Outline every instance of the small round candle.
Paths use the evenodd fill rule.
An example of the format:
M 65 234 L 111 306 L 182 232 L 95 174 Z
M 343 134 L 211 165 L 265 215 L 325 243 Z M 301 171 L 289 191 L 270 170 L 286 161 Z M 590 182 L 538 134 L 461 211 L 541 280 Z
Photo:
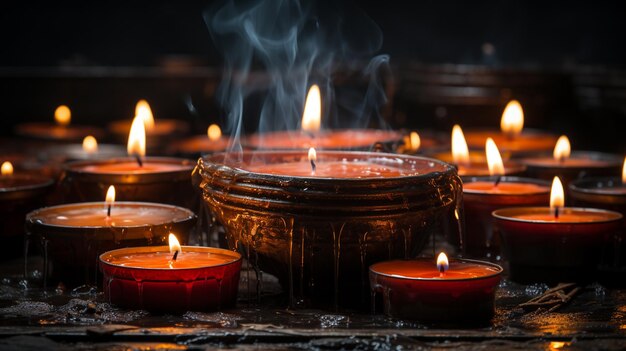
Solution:
M 344 150 L 355 149 L 366 150 L 372 148 L 376 143 L 391 144 L 397 144 L 403 139 L 403 135 L 397 131 L 393 131 L 369 129 L 348 129 L 342 130 L 330 130 L 311 133 L 296 131 L 288 131 L 270 132 L 250 135 L 242 140 L 242 146 L 255 149 L 307 149 L 311 147 L 322 150 Z
M 15 131 L 17 135 L 34 139 L 59 142 L 78 142 L 88 135 L 94 135 L 100 138 L 105 135 L 100 129 L 95 127 L 74 125 L 70 124 L 71 118 L 71 111 L 67 106 L 62 105 L 57 107 L 54 113 L 54 118 L 57 123 L 52 123 L 36 122 L 20 124 L 16 126 Z
M 396 260 L 381 262 L 370 266 L 370 284 L 373 294 L 382 294 L 382 304 L 386 315 L 398 318 L 416 320 L 427 323 L 464 324 L 468 323 L 473 324 L 488 322 L 494 316 L 494 307 L 495 293 L 502 271 L 502 267 L 488 262 L 469 260 L 450 260 L 448 268 L 444 270 L 431 259 L 419 258 L 411 260 Z
M 242 256 L 234 251 L 205 247 L 180 246 L 175 259 L 169 246 L 159 247 L 137 247 L 114 250 L 100 255 L 100 267 L 103 273 L 103 284 L 105 297 L 108 301 L 121 307 L 161 312 L 209 311 L 224 308 L 234 307 L 237 295 Z

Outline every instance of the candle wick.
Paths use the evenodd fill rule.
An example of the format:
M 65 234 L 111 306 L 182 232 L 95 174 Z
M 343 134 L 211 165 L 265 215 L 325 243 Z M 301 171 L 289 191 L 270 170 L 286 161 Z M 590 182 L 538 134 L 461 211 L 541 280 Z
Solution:
M 559 207 L 555 207 L 555 219 L 558 219 L 559 217 Z
M 497 176 L 496 181 L 495 179 L 494 187 L 497 187 L 501 181 L 502 177 L 501 176 Z
M 110 217 L 111 216 L 111 212 L 112 206 L 111 204 L 108 204 L 107 209 L 107 217 Z
M 180 251 L 176 250 L 173 255 L 172 260 L 172 261 L 176 261 L 177 257 L 179 253 L 179 252 Z
M 143 167 L 143 161 L 141 160 L 141 156 L 139 155 L 135 155 L 136 160 L 139 166 L 139 167 Z
M 316 165 L 314 160 L 312 159 L 311 158 L 310 162 L 312 170 L 312 173 L 315 173 L 316 169 Z

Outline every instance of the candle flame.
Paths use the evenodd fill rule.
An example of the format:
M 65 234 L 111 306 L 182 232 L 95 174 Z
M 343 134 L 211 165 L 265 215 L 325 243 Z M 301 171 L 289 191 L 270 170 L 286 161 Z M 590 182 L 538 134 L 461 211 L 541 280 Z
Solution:
M 312 85 L 308 92 L 304 107 L 303 117 L 302 118 L 302 131 L 315 132 L 319 131 L 321 122 L 321 96 L 319 87 L 316 85 Z
M 82 145 L 82 149 L 87 153 L 90 154 L 96 153 L 98 150 L 98 144 L 96 138 L 90 135 L 83 139 Z
M 459 125 L 454 125 L 452 131 L 451 144 L 453 160 L 455 164 L 469 165 L 469 152 L 467 144 L 462 130 Z
M 420 148 L 421 144 L 421 140 L 419 135 L 416 131 L 412 131 L 409 136 L 408 143 L 409 149 L 414 152 L 418 150 Z
M 12 163 L 8 161 L 6 161 L 2 163 L 1 168 L 1 175 L 4 176 L 9 176 L 13 174 L 14 170 Z
M 566 135 L 562 135 L 558 139 L 554 149 L 553 156 L 555 160 L 561 161 L 566 159 L 569 158 L 571 152 L 571 148 L 569 140 Z
M 486 155 L 489 171 L 490 176 L 502 176 L 505 172 L 502 159 L 499 151 L 496 144 L 492 138 L 488 138 L 486 142 Z
M 449 262 L 447 256 L 444 252 L 442 252 L 438 255 L 437 260 L 437 269 L 442 273 L 446 272 L 449 268 Z
M 564 205 L 564 191 L 562 183 L 559 177 L 555 176 L 552 183 L 550 199 L 550 209 L 552 210 L 561 209 Z
M 113 205 L 115 201 L 116 194 L 115 187 L 112 185 L 110 185 L 106 193 L 105 202 L 105 206 L 107 209 L 113 206 Z
M 626 158 L 625 156 L 624 161 L 622 172 L 622 183 L 626 184 Z
M 168 238 L 170 251 L 173 255 L 177 250 L 179 254 L 182 253 L 182 248 L 178 240 L 174 234 L 172 233 L 170 233 Z
M 71 111 L 68 106 L 64 105 L 59 105 L 55 110 L 54 115 L 55 121 L 58 125 L 62 126 L 66 126 L 70 124 L 71 120 Z
M 222 134 L 221 128 L 216 124 L 212 124 L 207 128 L 207 133 L 209 140 L 214 141 L 216 141 L 221 138 Z
M 155 124 L 153 114 L 149 103 L 145 100 L 142 99 L 137 102 L 135 109 L 135 116 L 140 116 L 144 123 L 145 129 L 149 131 L 153 129 Z
M 522 107 L 520 103 L 516 100 L 511 100 L 506 106 L 503 112 L 501 120 L 501 129 L 503 133 L 512 137 L 518 136 L 521 132 L 523 128 L 524 122 L 524 116 Z
M 127 153 L 130 155 L 145 156 L 146 142 L 146 136 L 145 127 L 142 119 L 138 114 L 133 120 L 130 131 L 129 136 L 127 147 Z

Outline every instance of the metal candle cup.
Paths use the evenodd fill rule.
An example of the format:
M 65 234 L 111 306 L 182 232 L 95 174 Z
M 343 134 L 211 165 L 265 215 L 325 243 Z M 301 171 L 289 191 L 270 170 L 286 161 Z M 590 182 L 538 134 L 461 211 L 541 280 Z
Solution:
M 521 282 L 544 282 L 553 283 L 567 281 L 580 281 L 585 282 L 593 278 L 601 258 L 602 249 L 621 226 L 622 215 L 616 212 L 594 209 L 564 207 L 560 210 L 558 219 L 549 207 L 517 207 L 497 210 L 493 212 L 495 223 L 501 234 L 504 254 L 509 263 L 510 279 Z
M 258 134 L 253 134 L 244 138 L 242 145 L 247 148 L 256 149 L 285 150 L 293 150 L 298 149 L 305 150 L 311 147 L 321 150 L 369 150 L 379 142 L 392 150 L 403 140 L 403 133 L 396 131 L 369 129 L 339 129 L 337 130 L 328 130 L 311 133 L 299 131 L 288 131 L 270 132 Z
M 54 183 L 52 179 L 40 176 L 19 174 L 14 174 L 9 176 L 0 176 L 0 236 L 3 244 L 0 253 L 0 258 L 13 258 L 22 255 L 24 251 L 23 247 L 24 243 L 24 219 L 27 213 L 44 205 L 44 201 L 45 197 L 53 187 Z
M 453 167 L 435 160 L 412 156 L 362 152 L 317 152 L 317 175 L 312 175 L 306 152 L 288 151 L 267 151 L 212 155 L 199 160 L 196 183 L 202 188 L 204 200 L 219 222 L 225 226 L 230 248 L 241 246 L 248 254 L 252 264 L 278 277 L 293 301 L 294 294 L 324 304 L 357 304 L 367 289 L 367 269 L 370 264 L 386 259 L 412 257 L 420 251 L 442 221 L 454 221 L 454 210 L 461 207 L 461 183 Z M 397 169 L 401 175 L 363 178 L 323 175 L 325 163 L 343 163 L 350 169 L 351 165 L 370 164 Z M 299 164 L 304 167 L 300 176 L 281 174 L 281 170 L 257 172 L 250 170 L 283 164 L 288 167 Z
M 497 186 L 495 185 L 496 177 L 473 177 L 463 180 L 465 224 L 465 236 L 464 247 L 467 253 L 479 257 L 496 257 L 500 255 L 500 237 L 494 230 L 492 212 L 500 208 L 524 206 L 539 206 L 548 203 L 550 198 L 550 184 L 545 181 L 527 178 L 511 177 L 500 177 Z
M 133 158 L 125 158 L 90 161 L 79 161 L 66 164 L 64 176 L 62 180 L 63 191 L 65 195 L 65 202 L 97 201 L 103 199 L 106 191 L 110 185 L 114 185 L 119 199 L 126 200 L 165 203 L 192 209 L 196 209 L 198 205 L 198 196 L 191 183 L 191 175 L 194 165 L 190 160 L 175 158 L 145 157 L 141 168 Z
M 32 235 L 42 244 L 44 253 L 52 265 L 52 277 L 70 285 L 74 284 L 95 283 L 95 278 L 98 256 L 106 251 L 123 247 L 143 245 L 162 245 L 170 232 L 175 232 L 184 242 L 196 221 L 196 215 L 187 209 L 164 204 L 120 201 L 114 203 L 110 218 L 106 216 L 105 202 L 93 202 L 70 204 L 42 208 L 31 212 L 26 216 L 26 225 L 28 234 Z M 45 267 L 44 271 L 47 276 L 48 267 Z
M 228 250 L 206 247 L 182 246 L 182 251 L 171 265 L 167 265 L 172 256 L 167 246 L 159 247 L 134 247 L 115 250 L 104 253 L 100 256 L 100 268 L 103 274 L 103 285 L 105 297 L 112 304 L 131 309 L 142 309 L 154 312 L 182 313 L 186 311 L 209 311 L 233 307 L 236 302 L 242 258 L 240 254 Z M 159 266 L 156 261 L 165 261 L 163 266 Z M 186 259 L 192 262 L 186 263 Z
M 415 320 L 426 323 L 449 324 L 485 324 L 494 316 L 494 307 L 495 293 L 501 278 L 502 267 L 488 262 L 472 260 L 451 260 L 449 268 L 442 276 L 432 260 L 420 258 L 412 260 L 399 260 L 383 262 L 372 265 L 369 270 L 370 284 L 374 298 L 376 293 L 382 295 L 382 304 L 385 314 L 397 318 Z

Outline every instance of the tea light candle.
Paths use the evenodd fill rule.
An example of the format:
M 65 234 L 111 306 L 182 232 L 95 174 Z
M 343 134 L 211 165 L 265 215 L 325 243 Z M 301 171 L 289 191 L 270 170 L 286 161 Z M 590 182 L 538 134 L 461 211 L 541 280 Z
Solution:
M 95 201 L 102 198 L 107 187 L 112 184 L 116 187 L 120 198 L 126 200 L 166 203 L 195 209 L 198 204 L 191 182 L 191 173 L 195 163 L 190 160 L 175 158 L 145 157 L 145 128 L 141 118 L 136 116 L 128 139 L 127 151 L 131 158 L 120 158 L 72 162 L 65 165 L 65 176 L 62 181 L 65 198 L 65 202 Z
M 48 262 L 45 262 L 44 273 L 68 284 L 94 283 L 98 255 L 116 248 L 141 245 L 157 245 L 166 242 L 169 232 L 177 232 L 185 241 L 196 220 L 195 214 L 184 208 L 164 204 L 135 202 L 115 202 L 115 191 L 108 190 L 107 202 L 94 202 L 67 204 L 43 208 L 30 212 L 26 217 L 26 225 L 28 233 L 35 236 L 44 247 L 44 252 L 53 265 L 53 271 L 48 273 Z
M 415 320 L 427 323 L 462 324 L 479 324 L 488 322 L 494 316 L 494 307 L 495 293 L 501 277 L 502 267 L 492 263 L 465 259 L 451 260 L 449 263 L 445 254 L 441 253 L 435 263 L 432 259 L 422 258 L 410 260 L 396 260 L 380 262 L 370 266 L 369 275 L 373 298 L 378 294 L 382 294 L 382 303 L 385 314 L 397 318 Z
M 94 127 L 74 125 L 70 125 L 71 119 L 71 110 L 65 105 L 61 105 L 56 108 L 54 115 L 55 123 L 26 123 L 17 125 L 15 129 L 15 134 L 25 137 L 41 140 L 59 142 L 78 142 L 88 135 L 94 135 L 100 138 L 105 134 L 99 129 Z
M 467 141 L 470 148 L 475 149 L 481 148 L 485 144 L 487 138 L 492 138 L 499 146 L 503 153 L 507 158 L 513 155 L 542 152 L 550 150 L 556 140 L 556 136 L 550 133 L 544 131 L 524 129 L 524 114 L 521 104 L 516 100 L 511 100 L 506 106 L 502 114 L 501 123 L 501 132 L 493 130 L 481 130 L 469 131 L 467 134 Z
M 126 152 L 122 146 L 109 144 L 100 144 L 94 136 L 88 135 L 83 140 L 81 144 L 75 144 L 61 145 L 44 148 L 38 153 L 38 159 L 42 162 L 56 164 L 58 165 L 67 162 L 82 160 L 106 159 L 125 156 Z
M 52 179 L 42 176 L 26 174 L 14 173 L 13 165 L 9 162 L 4 161 L 1 166 L 0 183 L 0 229 L 0 238 L 3 244 L 0 250 L 0 259 L 14 258 L 23 255 L 24 235 L 24 219 L 26 214 L 32 210 L 43 205 L 45 201 L 45 197 L 53 187 L 54 183 Z
M 431 131 L 420 131 L 420 134 L 416 131 L 411 131 L 409 134 L 404 136 L 403 142 L 397 149 L 397 153 L 413 154 L 427 153 L 437 149 L 441 149 L 447 142 L 444 142 L 444 138 L 439 133 L 435 133 Z
M 587 151 L 571 152 L 571 148 L 569 140 L 566 136 L 561 136 L 555 145 L 552 157 L 532 157 L 519 159 L 519 162 L 525 165 L 527 174 L 531 177 L 549 180 L 556 176 L 560 178 L 567 187 L 573 179 L 594 176 L 603 176 L 607 174 L 617 174 L 621 168 L 621 158 L 615 155 Z
M 225 151 L 229 146 L 231 140 L 227 137 L 223 137 L 220 127 L 215 124 L 211 124 L 207 130 L 207 134 L 196 136 L 172 143 L 168 151 L 168 154 L 179 155 L 186 157 L 190 157 L 197 158 L 204 154 L 210 154 Z
M 100 255 L 100 268 L 103 274 L 103 285 L 105 297 L 109 302 L 121 307 L 159 312 L 182 313 L 186 311 L 210 311 L 233 307 L 236 302 L 242 257 L 236 252 L 222 249 L 207 247 L 181 246 L 174 235 L 169 235 L 169 246 L 151 247 L 134 247 L 110 251 Z
M 500 254 L 500 237 L 494 233 L 492 212 L 500 208 L 516 206 L 522 206 L 541 205 L 549 202 L 549 183 L 539 180 L 515 177 L 503 177 L 504 168 L 495 143 L 491 142 L 487 155 L 490 173 L 491 177 L 481 177 L 465 178 L 463 184 L 465 224 L 465 240 L 463 247 L 468 254 L 498 259 Z
M 504 252 L 509 262 L 511 279 L 522 282 L 531 282 L 544 281 L 552 283 L 562 281 L 586 281 L 592 278 L 600 261 L 602 249 L 621 224 L 622 215 L 616 212 L 596 209 L 564 207 L 564 194 L 563 187 L 558 177 L 554 177 L 549 207 L 520 207 L 495 210 L 493 214 L 497 226 L 501 231 Z

